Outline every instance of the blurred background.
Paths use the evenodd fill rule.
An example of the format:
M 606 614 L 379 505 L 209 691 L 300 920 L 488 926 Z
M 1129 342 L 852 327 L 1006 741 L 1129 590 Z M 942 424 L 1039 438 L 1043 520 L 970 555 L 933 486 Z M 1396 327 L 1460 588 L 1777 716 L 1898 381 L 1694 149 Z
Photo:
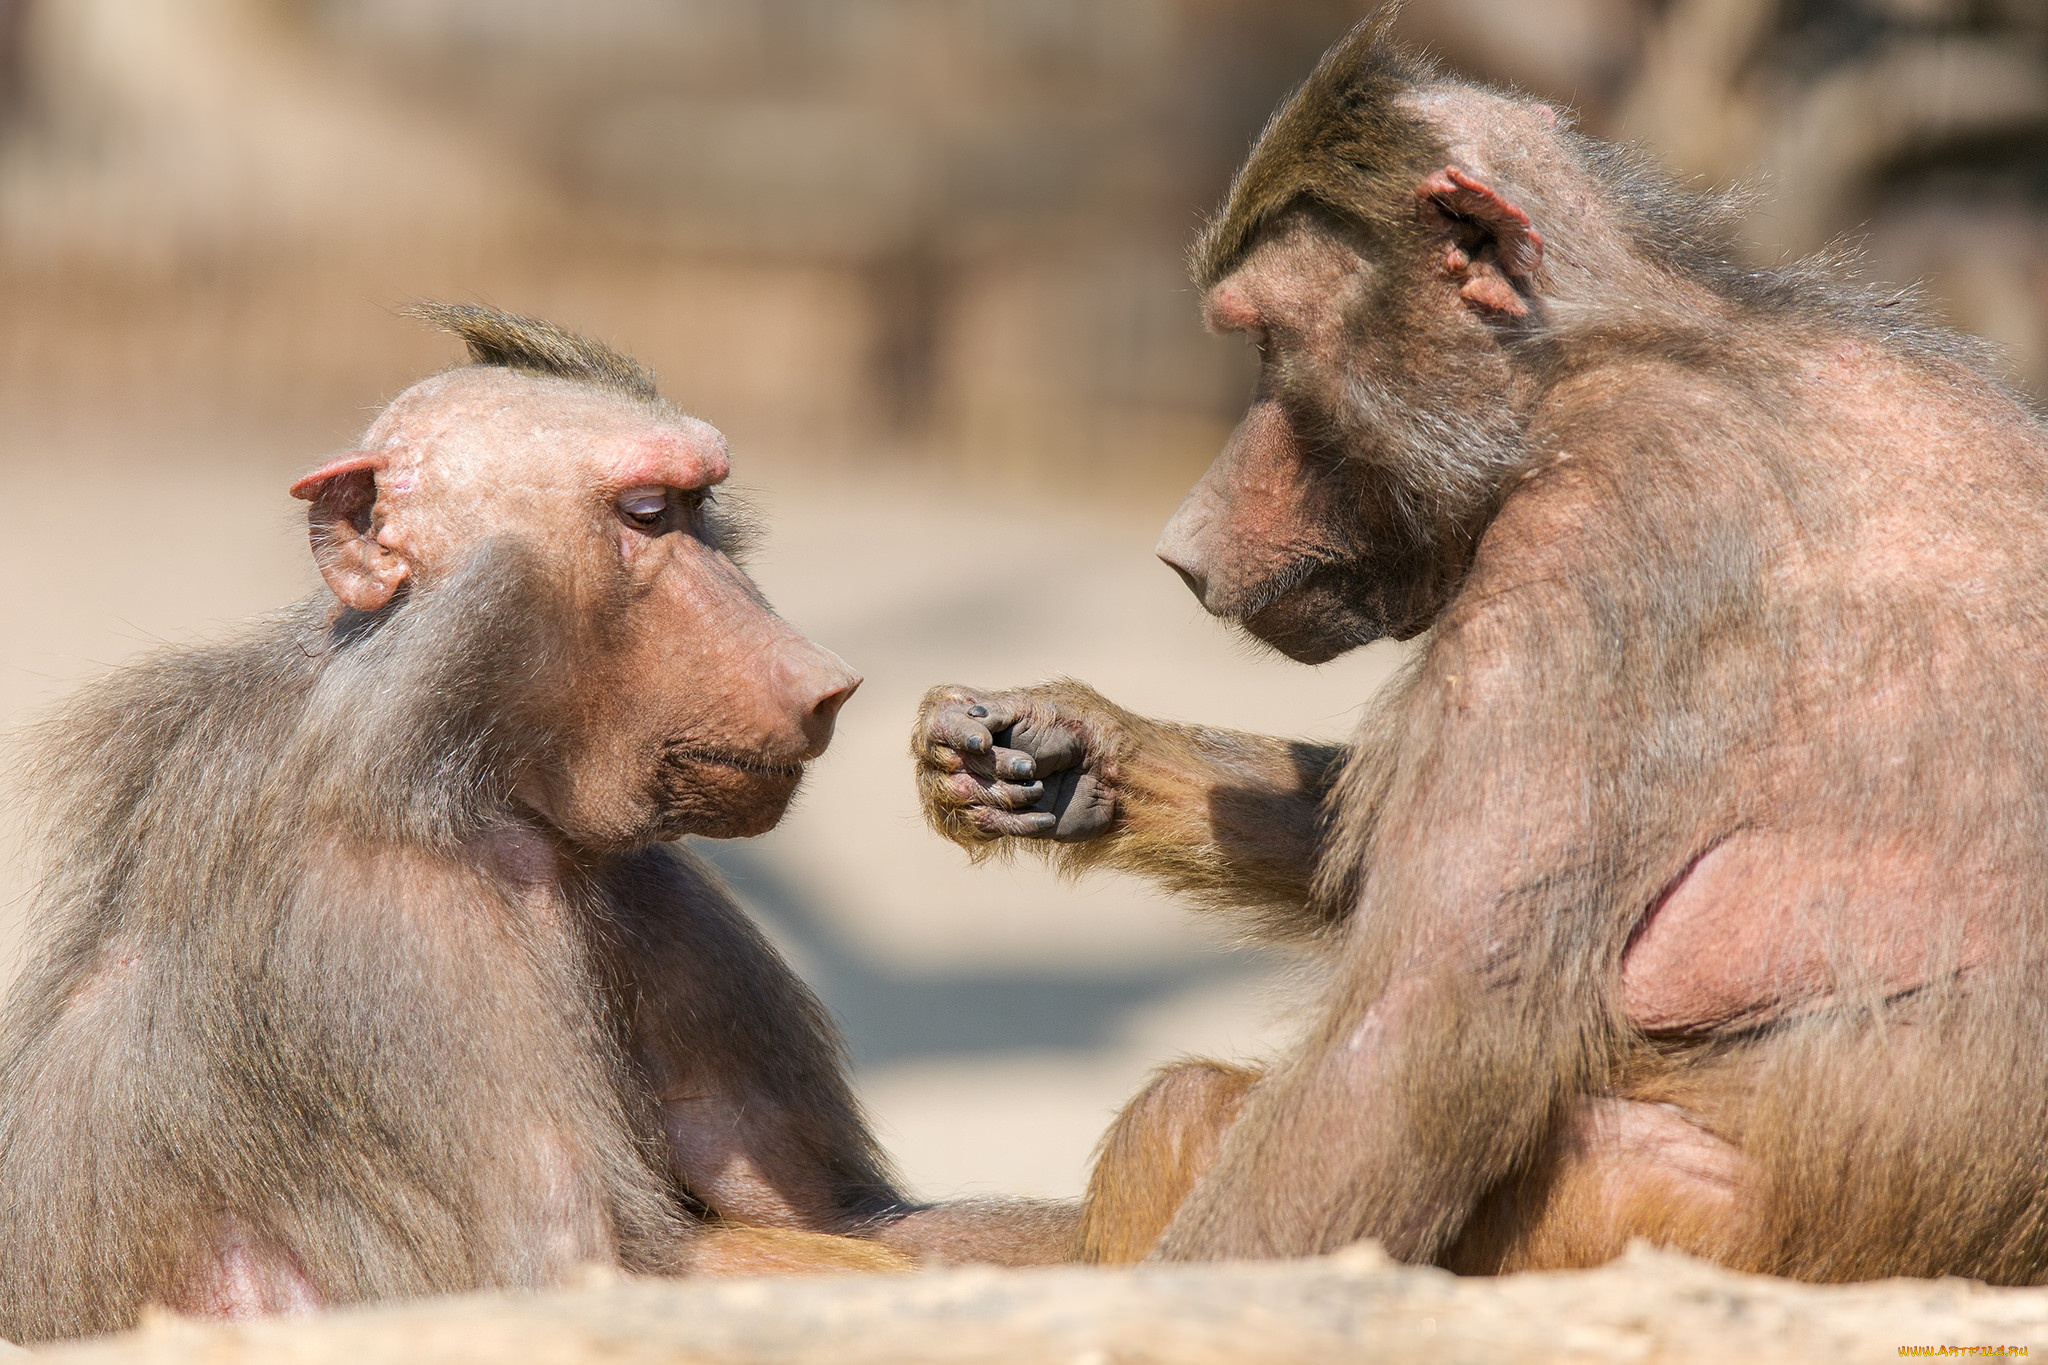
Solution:
M 868 674 L 794 816 L 766 839 L 706 847 L 845 1023 L 864 1092 L 911 1182 L 925 1193 L 1078 1191 L 1093 1137 L 1150 1066 L 1189 1050 L 1255 1056 L 1287 1033 L 1286 964 L 1247 952 L 1143 887 L 1105 877 L 1064 885 L 1034 866 L 970 868 L 917 822 L 904 743 L 918 693 L 942 679 L 1000 685 L 1071 672 L 1141 711 L 1273 731 L 1340 736 L 1398 656 L 1380 648 L 1316 671 L 1257 655 L 1220 632 L 1149 553 L 1158 526 L 1219 444 L 1250 384 L 1240 347 L 1202 335 L 1180 255 L 1267 112 L 1368 5 L 1327 0 L 183 0 L 179 0 L 0 0 L 0 724 L 14 729 L 90 676 L 155 643 L 212 637 L 312 586 L 290 477 L 350 442 L 379 402 L 458 354 L 391 310 L 415 296 L 480 301 L 546 316 L 639 355 L 677 401 L 726 429 L 771 529 L 756 571 L 784 613 Z M 1681 176 L 1755 187 L 1749 247 L 1765 262 L 1855 237 L 1874 280 L 1921 286 L 1936 313 L 1993 341 L 2017 384 L 2048 393 L 2048 4 L 2041 0 L 1412 0 L 1401 27 L 1452 67 L 1566 104 L 1594 132 L 1647 142 Z M 0 948 L 16 941 L 25 859 L 16 829 L 0 833 Z

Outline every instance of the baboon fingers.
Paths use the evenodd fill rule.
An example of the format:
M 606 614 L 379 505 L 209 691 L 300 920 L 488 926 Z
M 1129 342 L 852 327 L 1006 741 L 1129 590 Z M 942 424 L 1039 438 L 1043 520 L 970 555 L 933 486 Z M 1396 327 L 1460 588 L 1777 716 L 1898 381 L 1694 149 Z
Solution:
M 1031 755 L 1010 747 L 998 747 L 994 752 L 991 765 L 996 776 L 1012 781 L 1027 782 L 1040 776 L 1039 768 Z
M 1045 792 L 1045 784 L 1037 782 L 1026 784 L 999 781 L 988 782 L 966 771 L 952 775 L 936 786 L 950 803 L 962 807 L 984 805 L 1011 811 L 1029 808 L 1040 802 Z
M 1029 809 L 1037 805 L 1044 799 L 1046 788 L 1042 782 L 1033 782 L 1026 784 L 999 782 L 988 786 L 984 799 L 988 804 L 1010 811 Z
M 964 771 L 968 766 L 964 756 L 952 748 L 935 744 L 921 746 L 920 757 L 924 764 L 945 773 L 954 773 Z
M 920 708 L 920 747 L 941 746 L 974 754 L 989 754 L 995 747 L 995 733 L 1011 726 L 1017 718 L 1018 710 L 1015 698 L 986 696 L 972 690 L 954 686 L 939 686 L 928 692 Z
M 973 813 L 974 822 L 988 833 L 1005 837 L 1039 838 L 1054 835 L 1058 825 L 1058 817 L 1050 812 L 1032 812 L 1013 814 L 978 807 Z
M 957 711 L 948 711 L 932 717 L 923 728 L 927 747 L 941 747 L 958 751 L 964 754 L 987 755 L 996 747 L 990 727 Z
M 1066 725 L 1059 723 L 1057 712 L 1049 716 L 1027 714 L 996 736 L 998 743 L 1025 754 L 1034 765 L 1031 775 L 1044 776 L 1070 769 L 1082 763 L 1087 755 L 1087 747 L 1082 737 Z

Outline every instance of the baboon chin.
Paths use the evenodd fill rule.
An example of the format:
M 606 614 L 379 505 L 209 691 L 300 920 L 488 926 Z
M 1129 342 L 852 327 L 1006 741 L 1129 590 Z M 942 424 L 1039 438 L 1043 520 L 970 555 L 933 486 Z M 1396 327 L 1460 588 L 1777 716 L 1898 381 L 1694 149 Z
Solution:
M 912 740 L 927 818 L 976 856 L 1038 848 L 1063 868 L 1137 871 L 1317 957 L 1326 983 L 1299 1046 L 1268 1070 L 1191 1061 L 1165 1071 L 1121 1115 L 1100 1147 L 1082 1232 L 1090 1260 L 1307 1256 L 1371 1237 L 1398 1258 L 1475 1271 L 1595 1264 L 1639 1235 L 1743 1268 L 1827 1280 L 1942 1274 L 2021 1284 L 2048 1279 L 2048 1172 L 2038 1158 L 2048 1078 L 2039 1020 L 2048 941 L 2048 634 L 2036 624 L 2048 584 L 2048 430 L 1982 369 L 1974 348 L 1844 281 L 1827 260 L 1761 271 L 1739 254 L 1725 216 L 1539 103 L 1446 77 L 1364 25 L 1332 50 L 1267 126 L 1192 255 L 1208 325 L 1256 345 L 1261 375 L 1243 422 L 1168 525 L 1158 549 L 1212 612 L 1307 663 L 1382 634 L 1425 638 L 1346 746 L 1306 744 L 1143 718 L 1070 679 L 1005 689 L 944 685 L 928 694 Z
M 804 774 L 804 764 L 795 761 L 777 767 L 729 756 L 671 750 L 664 753 L 659 781 L 661 789 L 658 837 L 671 840 L 690 834 L 719 839 L 744 838 L 767 832 L 779 822 L 799 790 Z
M 1428 627 L 1429 615 L 1402 602 L 1399 614 L 1390 613 L 1389 594 L 1380 591 L 1360 592 L 1359 566 L 1355 564 L 1317 565 L 1269 601 L 1236 620 L 1235 624 L 1253 638 L 1296 662 L 1315 666 L 1382 639 L 1406 640 Z

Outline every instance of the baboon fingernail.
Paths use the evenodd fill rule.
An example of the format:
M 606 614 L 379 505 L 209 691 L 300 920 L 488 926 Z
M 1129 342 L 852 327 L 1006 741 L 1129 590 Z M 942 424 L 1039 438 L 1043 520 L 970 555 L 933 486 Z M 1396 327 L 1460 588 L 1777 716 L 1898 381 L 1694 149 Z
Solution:
M 968 708 L 967 713 L 970 716 L 978 719 L 985 717 L 989 714 L 986 706 L 978 704 Z

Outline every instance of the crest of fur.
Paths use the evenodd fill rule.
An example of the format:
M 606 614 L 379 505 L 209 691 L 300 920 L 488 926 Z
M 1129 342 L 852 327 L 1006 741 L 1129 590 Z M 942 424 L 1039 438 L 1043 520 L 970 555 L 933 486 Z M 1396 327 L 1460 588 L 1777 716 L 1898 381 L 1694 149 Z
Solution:
M 1427 64 L 1393 46 L 1389 30 L 1401 7 L 1389 4 L 1333 47 L 1269 121 L 1192 250 L 1190 264 L 1198 288 L 1207 290 L 1231 271 L 1274 218 L 1305 201 L 1367 230 L 1397 228 L 1396 215 L 1412 204 L 1413 188 L 1442 156 L 1434 136 L 1416 117 L 1396 107 L 1395 96 L 1426 82 L 1432 74 Z
M 640 363 L 596 341 L 570 333 L 543 320 L 476 305 L 424 301 L 411 304 L 400 310 L 407 316 L 432 324 L 464 340 L 473 363 L 584 382 L 651 403 L 660 400 L 654 375 Z

